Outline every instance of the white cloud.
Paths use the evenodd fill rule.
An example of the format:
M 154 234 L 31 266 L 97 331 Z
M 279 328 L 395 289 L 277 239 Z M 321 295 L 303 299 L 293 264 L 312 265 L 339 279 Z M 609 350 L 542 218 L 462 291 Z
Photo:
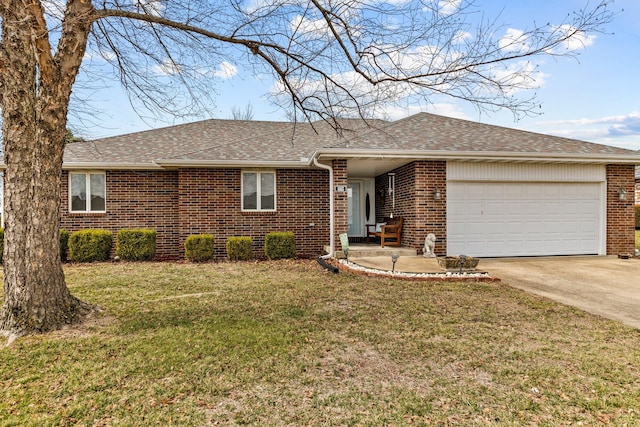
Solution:
M 604 124 L 615 125 L 621 125 L 628 127 L 636 132 L 640 132 L 640 111 L 635 111 L 626 115 L 610 116 L 592 119 L 583 118 L 583 119 L 564 120 L 560 120 L 544 122 L 544 124 L 553 126 L 558 125 L 600 125 Z
M 586 33 L 582 31 L 576 31 L 576 28 L 569 25 L 563 25 L 558 27 L 554 27 L 554 31 L 564 37 L 568 36 L 569 38 L 560 45 L 567 51 L 576 51 L 593 45 L 597 37 L 596 35 Z
M 83 59 L 85 61 L 90 61 L 94 60 L 99 61 L 112 61 L 116 59 L 117 55 L 112 51 L 103 51 L 105 50 L 97 51 L 92 51 L 86 50 Z
M 381 107 L 376 117 L 391 120 L 397 120 L 422 112 L 426 112 L 443 116 L 469 120 L 472 119 L 461 110 L 457 104 L 451 103 L 433 103 L 425 106 L 416 104 L 403 106 L 397 105 L 386 105 Z
M 46 13 L 58 19 L 63 19 L 66 2 L 63 0 L 44 0 L 42 3 L 44 7 Z
M 385 0 L 384 3 L 396 6 L 402 6 L 412 1 L 410 0 Z M 374 3 L 375 3 L 375 1 L 371 2 Z
M 498 41 L 499 48 L 508 52 L 518 53 L 527 51 L 530 47 L 526 42 L 526 37 L 523 31 L 517 29 L 509 28 L 504 36 Z
M 253 13 L 262 13 L 279 8 L 283 6 L 292 5 L 296 5 L 296 4 L 304 6 L 306 3 L 302 0 L 245 0 L 241 5 L 242 10 L 246 13 L 252 14 Z
M 440 0 L 438 3 L 438 9 L 440 14 L 445 15 L 451 15 L 458 11 L 460 7 L 462 0 Z
M 136 0 L 136 5 L 141 11 L 150 15 L 157 16 L 162 16 L 166 8 L 165 0 Z
M 472 34 L 468 32 L 464 31 L 458 31 L 453 38 L 452 42 L 455 44 L 459 44 L 464 42 L 472 38 Z
M 226 79 L 230 79 L 237 75 L 237 67 L 227 61 L 223 61 L 214 72 L 214 76 L 219 78 Z
M 537 89 L 543 87 L 546 79 L 548 75 L 536 70 L 536 66 L 529 61 L 522 60 L 508 65 L 500 69 L 496 69 L 493 74 L 495 79 L 503 84 L 507 89 L 507 94 L 513 94 L 521 90 Z
M 428 106 L 425 111 L 435 114 L 456 118 L 469 120 L 473 119 L 471 117 L 461 110 L 459 105 L 451 103 L 435 103 Z
M 640 149 L 640 111 L 634 111 L 626 115 L 608 116 L 597 118 L 587 118 L 568 120 L 563 120 L 545 121 L 535 124 L 535 128 L 542 132 L 564 137 L 575 139 L 591 141 L 636 150 Z
M 291 20 L 290 25 L 291 30 L 295 32 L 306 34 L 308 33 L 314 35 L 320 36 L 327 37 L 332 35 L 331 31 L 328 26 L 326 21 L 323 19 L 319 19 L 313 20 L 301 15 L 297 15 Z
M 155 74 L 163 76 L 167 76 L 171 75 L 180 74 L 182 71 L 181 67 L 170 59 L 166 59 L 162 64 L 153 65 L 152 70 Z

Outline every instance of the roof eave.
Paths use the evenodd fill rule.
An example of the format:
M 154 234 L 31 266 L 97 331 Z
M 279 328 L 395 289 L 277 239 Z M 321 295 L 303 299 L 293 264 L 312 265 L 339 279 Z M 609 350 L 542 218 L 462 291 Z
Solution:
M 313 155 L 319 159 L 353 158 L 388 159 L 402 159 L 413 160 L 424 159 L 435 160 L 468 161 L 515 162 L 573 163 L 631 164 L 640 165 L 640 154 L 608 154 L 586 153 L 557 153 L 499 152 L 477 151 L 455 152 L 445 151 L 405 150 L 339 149 L 320 149 Z
M 163 168 L 151 162 L 130 163 L 122 162 L 64 162 L 62 166 L 63 170 L 162 170 Z
M 269 161 L 247 160 L 195 160 L 173 159 L 157 159 L 152 162 L 162 168 L 166 169 L 189 168 L 302 168 L 309 167 L 310 163 L 310 159 L 304 158 L 297 161 Z

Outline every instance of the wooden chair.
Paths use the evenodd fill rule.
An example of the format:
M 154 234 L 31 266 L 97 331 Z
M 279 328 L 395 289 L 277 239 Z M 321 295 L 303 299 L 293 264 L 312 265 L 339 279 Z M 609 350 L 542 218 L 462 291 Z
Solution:
M 381 239 L 381 247 L 385 248 L 385 244 L 389 246 L 401 246 L 401 237 L 403 222 L 403 217 L 393 217 L 395 218 L 386 217 L 383 222 L 384 224 L 379 226 L 379 232 L 377 224 L 366 224 L 367 234 L 367 243 L 369 243 L 371 237 L 376 237 Z

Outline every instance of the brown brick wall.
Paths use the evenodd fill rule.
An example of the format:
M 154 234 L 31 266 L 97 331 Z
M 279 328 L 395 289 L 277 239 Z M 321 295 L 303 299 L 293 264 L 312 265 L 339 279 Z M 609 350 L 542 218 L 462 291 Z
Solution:
M 634 230 L 635 226 L 634 213 L 634 199 L 635 169 L 634 165 L 607 165 L 606 171 L 607 179 L 607 237 L 606 250 L 608 255 L 625 254 L 634 254 L 635 244 Z M 623 189 L 627 191 L 627 196 L 625 200 L 619 200 L 619 189 Z
M 384 206 L 382 206 L 380 197 L 376 197 L 376 222 L 380 222 L 393 212 L 394 216 L 402 216 L 404 220 L 402 239 L 402 246 L 416 248 L 421 252 L 427 233 L 433 233 L 438 237 L 435 250 L 437 254 L 446 254 L 446 161 L 414 161 L 392 171 L 395 175 L 395 208 L 393 208 L 393 200 L 388 191 L 388 174 L 376 176 L 376 193 L 383 191 L 385 200 Z M 439 189 L 441 194 L 441 200 L 433 200 L 433 191 L 436 185 Z
M 232 236 L 252 236 L 254 256 L 261 258 L 264 254 L 264 235 L 272 231 L 293 231 L 296 237 L 297 255 L 303 257 L 314 257 L 323 254 L 323 246 L 329 242 L 328 172 L 323 170 L 280 169 L 276 171 L 276 212 L 241 212 L 241 169 L 182 169 L 179 173 L 179 183 L 180 239 L 181 245 L 189 234 L 209 233 L 214 235 L 216 257 L 223 260 L 226 256 L 226 239 Z
M 241 169 L 183 169 L 179 171 L 157 172 L 107 171 L 107 212 L 103 214 L 69 214 L 68 209 L 68 173 L 64 172 L 62 194 L 61 227 L 70 231 L 91 228 L 105 228 L 115 233 L 122 228 L 149 228 L 157 231 L 157 259 L 176 259 L 184 257 L 184 241 L 189 234 L 209 233 L 214 235 L 216 255 L 218 259 L 226 258 L 226 241 L 229 236 L 253 236 L 255 257 L 263 257 L 264 235 L 272 231 L 293 231 L 296 237 L 297 255 L 303 257 L 313 257 L 322 254 L 323 246 L 329 242 L 328 172 L 323 170 L 277 170 L 276 193 L 277 213 L 250 213 L 241 211 Z
M 98 228 L 110 230 L 115 234 L 118 230 L 126 228 L 146 228 L 156 230 L 157 234 L 156 259 L 163 259 L 177 258 L 179 254 L 176 250 L 179 244 L 177 224 L 178 224 L 178 173 L 170 171 L 106 171 L 106 213 L 91 213 L 87 214 L 79 213 L 69 213 L 68 202 L 68 172 L 64 170 L 61 194 L 61 227 L 71 232 L 88 228 Z
M 339 235 L 348 232 L 348 192 L 334 192 L 334 215 L 335 237 L 335 250 L 337 251 L 342 250 L 340 243 Z M 343 159 L 337 159 L 332 161 L 334 184 L 334 186 L 347 186 L 347 160 Z
M 63 172 L 61 227 L 71 231 L 87 228 L 103 228 L 115 232 L 124 228 L 151 228 L 158 232 L 157 259 L 182 258 L 184 240 L 189 234 L 210 233 L 215 236 L 216 256 L 220 259 L 226 257 L 226 239 L 236 235 L 251 236 L 254 240 L 254 252 L 257 257 L 263 257 L 264 235 L 271 231 L 293 231 L 296 236 L 298 256 L 317 257 L 329 242 L 328 172 L 324 170 L 280 169 L 276 171 L 277 199 L 277 213 L 250 213 L 241 211 L 241 169 L 183 169 L 179 171 L 107 171 L 107 212 L 103 214 L 69 214 L 68 209 L 68 173 Z M 394 216 L 404 216 L 403 245 L 421 250 L 427 233 L 433 232 L 437 237 L 436 254 L 446 254 L 446 161 L 415 161 L 396 169 L 396 190 Z M 607 254 L 634 253 L 634 167 L 630 165 L 607 165 Z M 375 178 L 377 222 L 392 213 L 392 202 L 387 190 L 387 173 Z M 340 250 L 338 234 L 347 232 L 347 193 L 335 193 L 335 214 L 336 250 Z M 347 185 L 347 160 L 333 160 L 334 185 Z M 623 201 L 619 201 L 618 192 L 620 188 L 627 189 L 628 198 Z M 441 200 L 433 200 L 433 190 L 436 185 L 441 193 Z M 386 202 L 383 207 L 377 193 L 384 190 Z
M 416 177 L 415 187 L 416 195 L 416 210 L 415 229 L 414 233 L 415 239 L 413 243 L 415 247 L 422 249 L 426 235 L 433 232 L 437 238 L 435 252 L 438 255 L 446 255 L 447 242 L 446 211 L 446 162 L 442 161 L 420 161 L 415 163 Z M 441 196 L 439 200 L 434 199 L 434 191 L 437 186 Z

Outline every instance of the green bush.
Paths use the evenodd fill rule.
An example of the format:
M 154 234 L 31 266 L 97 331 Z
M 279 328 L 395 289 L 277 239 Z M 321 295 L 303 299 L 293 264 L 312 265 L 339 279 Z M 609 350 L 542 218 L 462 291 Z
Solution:
M 295 237 L 293 232 L 270 232 L 265 237 L 265 244 L 264 251 L 268 259 L 273 259 L 294 258 L 296 254 Z
M 60 253 L 61 261 L 65 263 L 68 259 L 68 243 L 70 235 L 70 232 L 66 230 L 62 229 L 60 229 Z
M 203 262 L 212 260 L 215 254 L 214 245 L 214 236 L 207 234 L 201 234 L 197 235 L 189 235 L 185 241 L 185 258 L 190 261 L 195 262 Z
M 85 262 L 104 261 L 108 260 L 112 244 L 113 237 L 111 232 L 107 230 L 93 229 L 87 229 L 72 233 L 69 238 L 68 244 L 69 250 L 69 256 L 73 261 L 80 262 Z
M 116 238 L 116 254 L 120 259 L 130 261 L 147 261 L 154 258 L 156 251 L 156 233 L 154 230 L 142 229 L 123 229 L 118 232 Z
M 226 248 L 227 254 L 230 260 L 235 261 L 249 260 L 249 259 L 253 258 L 253 252 L 252 247 L 253 241 L 251 237 L 245 236 L 234 236 L 227 239 Z
M 635 227 L 636 229 L 640 229 L 640 205 L 636 205 L 635 208 Z

